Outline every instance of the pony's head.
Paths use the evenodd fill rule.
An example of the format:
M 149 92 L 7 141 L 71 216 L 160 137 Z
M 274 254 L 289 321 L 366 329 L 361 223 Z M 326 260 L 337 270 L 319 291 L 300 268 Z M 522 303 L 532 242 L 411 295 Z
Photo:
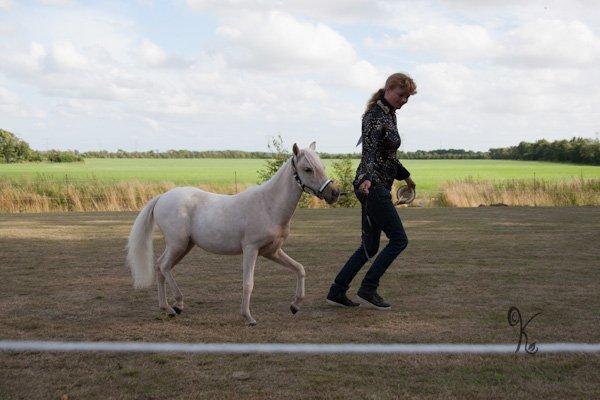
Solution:
M 335 203 L 338 199 L 340 192 L 334 185 L 332 180 L 327 177 L 324 166 L 319 156 L 315 151 L 316 143 L 312 142 L 309 147 L 305 149 L 300 149 L 295 143 L 293 146 L 292 164 L 297 175 L 297 181 L 302 187 L 304 191 L 324 199 L 329 204 Z

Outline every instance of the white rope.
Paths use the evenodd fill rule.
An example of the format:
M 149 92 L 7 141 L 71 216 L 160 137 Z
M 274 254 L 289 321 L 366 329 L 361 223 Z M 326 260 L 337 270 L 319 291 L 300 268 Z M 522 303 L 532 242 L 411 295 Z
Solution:
M 406 354 L 505 354 L 515 353 L 516 344 L 357 344 L 352 343 L 336 344 L 267 343 L 179 343 L 121 342 L 65 342 L 43 341 L 22 341 L 0 340 L 0 351 L 75 352 L 112 352 L 177 353 L 226 353 L 230 354 L 267 353 L 341 354 L 367 354 L 371 353 Z M 593 353 L 600 352 L 600 343 L 537 343 L 538 353 Z M 522 345 L 519 353 L 525 353 L 525 349 Z

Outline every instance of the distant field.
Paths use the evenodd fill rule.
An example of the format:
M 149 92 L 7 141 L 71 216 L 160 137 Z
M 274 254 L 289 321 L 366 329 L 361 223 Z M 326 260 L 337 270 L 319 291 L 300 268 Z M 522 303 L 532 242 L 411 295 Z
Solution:
M 77 181 L 95 179 L 105 182 L 110 181 L 125 181 L 138 180 L 144 182 L 154 182 L 167 181 L 179 184 L 211 184 L 224 185 L 233 184 L 237 173 L 237 183 L 246 184 L 254 184 L 257 180 L 257 171 L 265 164 L 265 160 L 255 159 L 88 159 L 83 163 L 74 163 L 58 164 L 46 163 L 0 164 L 0 177 L 9 177 L 14 179 L 33 178 L 40 174 L 59 180 L 70 180 Z M 525 161 L 495 160 L 406 160 L 402 163 L 409 169 L 419 189 L 427 191 L 438 191 L 442 182 L 471 176 L 476 179 L 533 179 L 534 173 L 537 179 L 558 180 L 576 178 L 600 178 L 600 167 L 571 164 Z M 331 160 L 325 160 L 326 168 L 331 169 Z M 359 160 L 354 160 L 356 166 Z

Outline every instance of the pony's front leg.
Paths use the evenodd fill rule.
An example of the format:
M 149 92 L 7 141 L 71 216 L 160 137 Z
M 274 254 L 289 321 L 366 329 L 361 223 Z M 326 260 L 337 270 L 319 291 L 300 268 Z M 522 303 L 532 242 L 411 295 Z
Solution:
M 294 300 L 289 308 L 294 315 L 299 310 L 301 302 L 302 302 L 305 296 L 305 270 L 303 265 L 293 259 L 281 249 L 278 249 L 278 251 L 271 255 L 265 256 L 268 258 L 296 273 L 297 277 L 296 291 Z
M 243 248 L 243 295 L 241 307 L 241 313 L 246 319 L 248 325 L 252 326 L 256 325 L 256 320 L 250 315 L 250 299 L 254 284 L 254 269 L 258 253 L 258 248 L 248 246 Z

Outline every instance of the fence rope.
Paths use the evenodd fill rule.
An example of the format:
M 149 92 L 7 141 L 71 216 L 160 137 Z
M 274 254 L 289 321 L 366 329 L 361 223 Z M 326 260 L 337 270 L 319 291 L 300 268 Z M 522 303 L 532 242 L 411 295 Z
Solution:
M 147 353 L 197 353 L 244 354 L 256 353 L 317 354 L 508 354 L 515 353 L 517 346 L 513 344 L 452 344 L 448 343 L 414 344 L 376 344 L 344 343 L 340 344 L 306 343 L 181 343 L 165 342 L 161 343 L 143 342 L 70 342 L 48 341 L 22 341 L 0 340 L 0 351 L 21 352 L 124 352 Z M 537 343 L 538 353 L 600 353 L 600 343 Z M 523 345 L 518 353 L 525 354 L 525 349 Z

